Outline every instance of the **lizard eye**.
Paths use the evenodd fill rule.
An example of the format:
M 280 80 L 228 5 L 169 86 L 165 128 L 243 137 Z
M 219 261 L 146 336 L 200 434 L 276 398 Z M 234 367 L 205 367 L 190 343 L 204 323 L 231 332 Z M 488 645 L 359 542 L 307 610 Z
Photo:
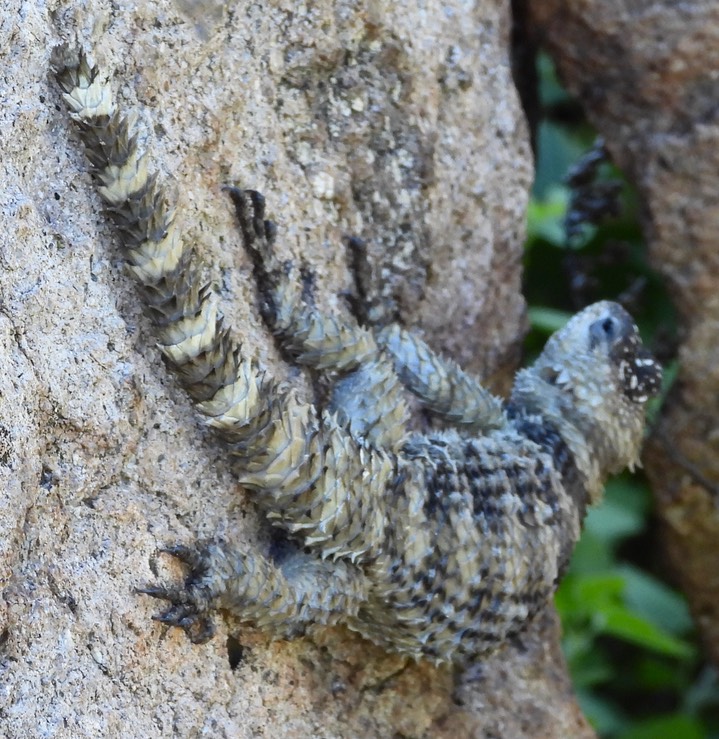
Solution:
M 606 316 L 590 324 L 589 328 L 590 346 L 592 349 L 601 343 L 610 344 L 614 342 L 622 334 L 622 326 L 620 321 L 616 318 L 612 316 Z

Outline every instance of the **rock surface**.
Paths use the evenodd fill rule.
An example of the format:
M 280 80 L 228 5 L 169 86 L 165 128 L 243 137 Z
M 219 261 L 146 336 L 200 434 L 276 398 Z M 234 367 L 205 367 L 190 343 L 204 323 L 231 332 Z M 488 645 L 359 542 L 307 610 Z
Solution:
M 242 252 L 230 205 L 219 189 L 228 180 L 264 191 L 288 255 L 304 259 L 317 276 L 319 301 L 340 311 L 350 282 L 342 236 L 356 233 L 369 240 L 371 254 L 406 322 L 467 367 L 504 384 L 517 356 L 524 308 L 520 293 L 520 258 L 532 158 L 508 60 L 508 2 L 394 2 L 238 3 L 140 0 L 124 9 L 107 3 L 9 3 L 0 22 L 3 68 L 0 147 L 3 189 L 0 242 L 0 480 L 0 717 L 4 735 L 69 737 L 270 736 L 324 737 L 385 736 L 581 737 L 591 735 L 574 702 L 557 646 L 557 626 L 550 612 L 504 652 L 478 666 L 473 682 L 455 685 L 450 671 L 406 663 L 341 630 L 324 630 L 305 640 L 271 643 L 262 633 L 219 619 L 220 635 L 201 648 L 150 620 L 157 604 L 133 593 L 133 588 L 182 574 L 155 550 L 163 544 L 225 534 L 266 550 L 269 538 L 213 442 L 164 368 L 91 183 L 78 140 L 49 71 L 50 52 L 60 42 L 81 43 L 114 81 L 123 106 L 141 108 L 160 171 L 175 178 L 187 231 L 221 288 L 228 322 L 272 371 L 311 391 L 306 377 L 284 366 L 258 315 L 249 262 Z

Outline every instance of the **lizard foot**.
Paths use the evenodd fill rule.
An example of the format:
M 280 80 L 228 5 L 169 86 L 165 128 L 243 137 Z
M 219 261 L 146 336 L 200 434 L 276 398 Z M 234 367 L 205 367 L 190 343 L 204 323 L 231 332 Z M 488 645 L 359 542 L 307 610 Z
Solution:
M 182 545 L 176 545 L 158 549 L 160 553 L 168 554 L 178 559 L 189 568 L 189 573 L 185 580 L 184 587 L 177 588 L 157 586 L 136 589 L 136 593 L 150 596 L 171 603 L 170 607 L 153 617 L 153 620 L 172 626 L 182 628 L 192 643 L 203 644 L 211 640 L 215 633 L 215 626 L 208 612 L 212 606 L 212 592 L 208 582 L 208 567 L 207 558 L 203 551 Z

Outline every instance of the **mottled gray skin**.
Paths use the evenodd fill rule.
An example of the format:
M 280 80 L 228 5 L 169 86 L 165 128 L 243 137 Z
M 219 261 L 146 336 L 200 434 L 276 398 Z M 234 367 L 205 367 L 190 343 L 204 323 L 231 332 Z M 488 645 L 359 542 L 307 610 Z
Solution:
M 518 373 L 509 403 L 501 402 L 452 362 L 435 355 L 422 341 L 396 326 L 362 327 L 349 317 L 323 316 L 308 302 L 297 265 L 278 262 L 273 246 L 277 228 L 264 218 L 264 199 L 258 193 L 230 188 L 246 248 L 253 257 L 265 320 L 296 361 L 330 374 L 336 385 L 327 408 L 322 411 L 277 387 L 239 348 L 222 322 L 213 292 L 203 286 L 193 253 L 183 243 L 164 189 L 150 172 L 131 122 L 115 110 L 110 89 L 81 55 L 63 52 L 57 77 L 83 137 L 99 188 L 122 237 L 126 258 L 156 325 L 162 350 L 197 406 L 225 443 L 234 470 L 269 519 L 301 546 L 284 546 L 272 561 L 246 551 L 239 542 L 217 541 L 201 546 L 164 549 L 189 565 L 187 580 L 178 588 L 150 587 L 140 591 L 171 603 L 156 620 L 183 628 L 196 644 L 213 636 L 212 612 L 222 607 L 278 636 L 291 637 L 315 625 L 343 623 L 384 647 L 418 658 L 461 663 L 492 650 L 519 631 L 549 599 L 576 542 L 586 506 L 599 499 L 606 476 L 636 463 L 644 426 L 645 402 L 659 388 L 661 370 L 642 347 L 635 324 L 619 305 L 603 301 L 584 310 L 552 337 L 535 365 Z M 429 436 L 408 434 L 404 390 L 414 393 L 426 407 L 458 428 Z

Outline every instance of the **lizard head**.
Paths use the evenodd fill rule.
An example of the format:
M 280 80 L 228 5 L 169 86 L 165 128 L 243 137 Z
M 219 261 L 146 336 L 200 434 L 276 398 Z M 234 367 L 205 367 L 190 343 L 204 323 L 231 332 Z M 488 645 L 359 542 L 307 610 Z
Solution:
M 590 306 L 579 313 L 549 339 L 542 353 L 531 367 L 518 373 L 512 395 L 512 403 L 531 413 L 539 413 L 556 427 L 572 451 L 579 468 L 585 478 L 590 500 L 595 500 L 601 493 L 606 476 L 637 464 L 644 426 L 646 402 L 660 391 L 662 368 L 642 344 L 637 327 L 628 313 L 617 303 L 603 301 Z

